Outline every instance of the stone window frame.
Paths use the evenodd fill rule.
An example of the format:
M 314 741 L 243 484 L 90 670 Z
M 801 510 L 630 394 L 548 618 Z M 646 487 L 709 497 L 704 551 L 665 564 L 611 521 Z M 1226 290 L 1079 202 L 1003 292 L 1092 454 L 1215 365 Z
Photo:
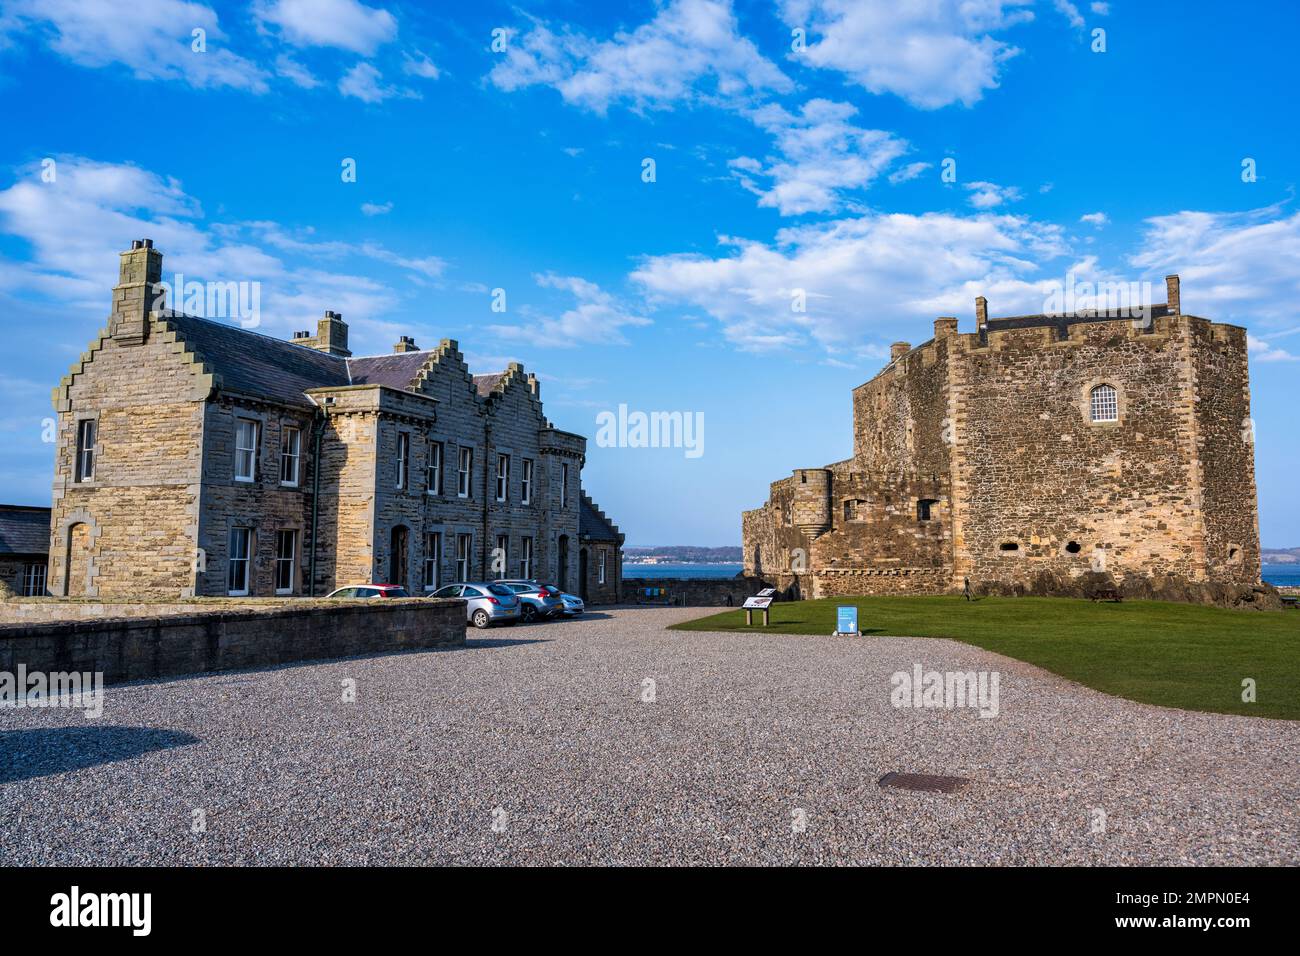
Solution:
M 411 434 L 409 430 L 399 429 L 396 433 L 395 439 L 396 443 L 395 454 L 397 473 L 394 490 L 403 491 L 409 490 L 410 478 Z
M 429 437 L 427 441 L 428 450 L 425 469 L 426 477 L 426 495 L 439 496 L 444 495 L 445 478 L 444 474 L 445 464 L 445 442 Z M 435 455 L 437 459 L 436 466 L 434 461 Z
M 916 505 L 916 520 L 919 522 L 933 522 L 937 520 L 934 514 L 938 507 L 941 503 L 940 499 L 922 498 L 918 498 Z
M 299 580 L 302 563 L 302 550 L 303 532 L 301 528 L 295 525 L 286 527 L 277 528 L 275 532 L 275 550 L 273 556 L 273 569 L 272 581 L 274 594 L 278 596 L 285 596 L 297 594 L 299 590 Z M 283 562 L 280 551 L 281 536 L 286 533 L 293 534 L 293 554 L 289 562 L 289 587 L 285 590 L 278 587 L 280 566 Z
M 501 550 L 502 566 L 501 577 L 507 577 L 509 573 L 510 541 L 510 535 L 507 531 L 506 533 L 497 533 L 494 537 L 493 560 L 492 564 L 495 564 L 495 551 Z M 488 569 L 494 571 L 494 567 Z M 493 577 L 489 574 L 489 578 Z
M 29 597 L 46 595 L 48 584 L 48 563 L 36 562 L 25 562 L 20 566 L 18 582 L 21 595 Z
M 494 495 L 494 502 L 499 503 L 505 503 L 509 501 L 509 486 L 512 467 L 513 452 L 509 449 L 497 447 L 496 452 L 496 465 Z M 504 459 L 504 471 L 501 467 Z
M 521 545 L 519 558 L 520 564 L 520 579 L 527 580 L 532 580 L 535 561 L 535 535 L 522 535 L 521 540 Z
M 455 535 L 455 549 L 453 553 L 456 580 L 451 583 L 463 583 L 468 582 L 473 571 L 474 549 L 474 534 L 472 530 L 456 530 Z M 465 557 L 461 556 L 461 541 L 466 540 Z M 464 572 L 462 575 L 460 566 L 462 561 L 464 562 Z
M 1125 422 L 1127 409 L 1126 389 L 1113 378 L 1103 376 L 1091 379 L 1084 384 L 1080 395 L 1081 411 L 1084 422 L 1091 427 L 1100 428 L 1113 428 L 1121 425 Z M 1116 395 L 1116 418 L 1112 420 L 1092 420 L 1092 393 L 1098 387 L 1104 385 L 1113 388 Z
M 565 510 L 568 506 L 568 487 L 570 474 L 568 462 L 560 462 L 560 469 L 559 496 L 559 504 L 560 510 Z
M 533 501 L 533 489 L 535 477 L 535 460 L 530 458 L 521 458 L 521 494 L 520 503 L 524 505 L 531 505 Z
M 442 587 L 442 563 L 444 559 L 446 535 L 443 525 L 434 525 L 425 527 L 423 556 L 421 567 L 421 581 L 422 591 L 431 592 L 438 590 Z M 433 570 L 433 584 L 429 585 L 429 570 L 431 566 Z M 432 539 L 437 538 L 436 548 L 431 548 Z
M 461 444 L 457 446 L 457 473 L 456 497 L 465 500 L 473 500 L 473 464 L 475 447 L 471 445 Z M 468 463 L 466 469 L 462 469 L 461 465 L 463 456 L 468 454 Z M 465 490 L 461 490 L 461 475 L 465 476 L 464 482 Z
M 302 486 L 303 442 L 303 429 L 297 420 L 287 419 L 281 421 L 280 430 L 280 455 L 279 486 L 286 488 L 297 488 Z M 287 455 L 287 436 L 288 432 L 295 432 L 297 436 L 296 452 L 292 455 Z M 286 460 L 292 458 L 294 467 L 293 480 L 287 481 L 284 476 Z
M 607 549 L 602 548 L 598 550 L 598 577 L 597 581 L 598 585 L 605 585 L 607 582 Z
M 239 484 L 257 484 L 261 472 L 260 461 L 266 425 L 266 416 L 252 409 L 231 408 L 232 419 L 232 481 Z M 239 461 L 240 449 L 238 443 L 239 430 L 241 422 L 251 422 L 255 425 L 252 453 L 252 475 L 247 477 L 241 476 L 239 472 Z
M 227 527 L 225 560 L 226 566 L 226 595 L 232 597 L 240 597 L 251 596 L 254 591 L 254 563 L 258 549 L 256 530 L 252 525 L 236 524 L 237 519 L 232 519 Z M 244 563 L 244 586 L 243 590 L 231 588 L 231 575 L 232 565 L 235 560 L 232 556 L 235 531 L 244 531 L 247 535 L 247 554 L 241 559 Z
M 102 452 L 102 435 L 99 423 L 100 413 L 96 411 L 79 413 L 74 416 L 73 443 L 72 480 L 76 485 L 94 487 L 96 483 L 96 475 Z M 91 464 L 90 475 L 86 478 L 81 477 L 82 461 L 83 457 L 82 434 L 86 422 L 93 423 L 94 439 L 90 447 Z

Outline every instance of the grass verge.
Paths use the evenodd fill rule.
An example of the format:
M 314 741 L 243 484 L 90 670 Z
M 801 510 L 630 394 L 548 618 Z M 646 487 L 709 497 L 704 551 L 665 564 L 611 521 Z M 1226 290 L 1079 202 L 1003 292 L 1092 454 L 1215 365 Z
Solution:
M 1300 720 L 1300 612 L 1232 610 L 1188 604 L 1136 601 L 1113 604 L 1061 598 L 983 598 L 970 602 L 950 596 L 881 597 L 866 596 L 773 604 L 770 627 L 745 627 L 743 611 L 733 610 L 673 626 L 674 630 L 829 635 L 834 629 L 838 605 L 857 605 L 863 634 L 951 638 L 1022 660 L 1101 691 L 1137 701 L 1190 710 Z M 1244 679 L 1255 680 L 1256 703 L 1242 702 Z

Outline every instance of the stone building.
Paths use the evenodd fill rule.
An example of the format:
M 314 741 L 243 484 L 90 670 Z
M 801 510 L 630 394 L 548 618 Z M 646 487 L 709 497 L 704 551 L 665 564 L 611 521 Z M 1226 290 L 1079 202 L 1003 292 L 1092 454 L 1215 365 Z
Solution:
M 41 596 L 46 594 L 50 516 L 50 508 L 12 505 L 0 505 L 0 595 L 7 591 L 20 596 Z
M 745 573 L 776 582 L 804 596 L 891 593 L 942 593 L 962 588 L 1015 593 L 1080 593 L 1088 587 L 1114 587 L 1126 593 L 1204 599 L 1206 590 L 1249 592 L 1261 579 L 1245 330 L 1182 313 L 1178 276 L 1167 278 L 1167 304 L 1151 306 L 1149 320 L 1093 313 L 990 318 L 984 298 L 976 299 L 976 332 L 959 334 L 956 317 L 936 319 L 933 338 L 919 346 L 896 343 L 887 368 L 853 391 L 853 457 L 821 468 L 804 468 L 771 485 L 769 502 L 743 516 Z
M 355 357 L 348 348 L 348 327 L 339 314 L 327 311 L 315 330 L 284 341 L 222 322 L 151 308 L 162 273 L 162 254 L 142 239 L 122 254 L 109 323 L 54 391 L 58 431 L 50 536 L 49 592 L 58 595 L 143 596 L 322 594 L 351 582 L 397 582 L 417 594 L 457 580 L 503 577 L 541 578 L 568 591 L 581 588 L 598 550 L 614 569 L 621 565 L 621 538 L 586 497 L 581 485 L 586 439 L 554 427 L 544 416 L 538 380 L 515 362 L 498 374 L 473 375 L 452 339 L 424 351 L 404 335 L 388 355 Z

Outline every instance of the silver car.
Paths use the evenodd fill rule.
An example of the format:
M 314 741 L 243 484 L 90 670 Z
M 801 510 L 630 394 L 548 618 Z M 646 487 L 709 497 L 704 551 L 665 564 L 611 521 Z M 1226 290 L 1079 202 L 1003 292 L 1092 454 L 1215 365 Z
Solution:
M 515 624 L 521 617 L 521 601 L 511 589 L 499 584 L 479 582 L 468 582 L 448 585 L 435 591 L 429 596 L 437 598 L 463 598 L 467 603 L 467 621 L 481 629 L 489 627 L 492 623 Z
M 564 605 L 561 599 L 559 589 L 533 580 L 515 579 L 500 579 L 494 583 L 508 588 L 520 598 L 522 619 L 527 622 L 556 618 L 564 615 Z
M 581 598 L 575 595 L 567 593 L 560 594 L 563 604 L 563 615 L 567 617 L 572 617 L 581 616 L 585 610 L 585 603 Z

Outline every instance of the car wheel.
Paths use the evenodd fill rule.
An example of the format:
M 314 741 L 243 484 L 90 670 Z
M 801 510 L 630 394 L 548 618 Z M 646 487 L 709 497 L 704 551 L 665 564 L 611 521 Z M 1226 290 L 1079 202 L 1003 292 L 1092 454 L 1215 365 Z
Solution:
M 521 610 L 522 620 L 527 623 L 531 623 L 535 621 L 537 617 L 537 611 L 531 604 L 524 604 Z
M 475 627 L 482 629 L 488 627 L 490 622 L 490 618 L 488 614 L 485 610 L 480 609 L 474 612 L 472 616 L 472 621 Z

